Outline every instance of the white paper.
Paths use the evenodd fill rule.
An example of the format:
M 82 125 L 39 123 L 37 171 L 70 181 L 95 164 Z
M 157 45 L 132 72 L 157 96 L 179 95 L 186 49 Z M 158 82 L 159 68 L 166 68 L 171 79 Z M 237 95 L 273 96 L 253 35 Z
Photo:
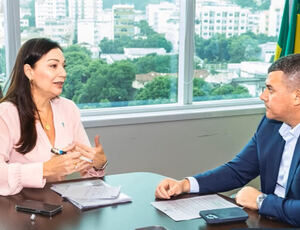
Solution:
M 99 179 L 100 180 L 87 180 L 76 182 L 70 182 L 52 185 L 51 188 L 54 191 L 60 194 L 67 199 L 73 204 L 80 209 L 84 209 L 113 204 L 119 203 L 130 202 L 131 198 L 125 194 L 120 192 L 121 186 L 114 187 L 109 185 L 103 181 Z
M 97 207 L 114 204 L 130 202 L 132 201 L 130 197 L 127 195 L 123 193 L 119 193 L 121 194 L 115 199 L 76 199 L 68 198 L 69 201 L 73 204 L 80 209 L 85 209 Z
M 63 194 L 69 190 L 74 186 L 101 186 L 106 183 L 105 182 L 99 179 L 100 180 L 87 180 L 76 182 L 70 182 L 57 184 L 53 184 L 51 187 L 52 190 L 60 194 Z
M 102 184 L 92 185 L 73 185 L 66 187 L 64 191 L 60 194 L 64 197 L 73 198 L 79 198 L 79 199 L 88 197 L 94 199 L 114 199 L 118 197 L 120 193 L 120 190 L 121 186 L 113 187 L 105 183 L 100 183 Z
M 188 220 L 197 218 L 201 218 L 199 214 L 200 211 L 205 210 L 224 208 L 234 207 L 238 207 L 238 206 L 226 200 L 219 196 L 214 194 L 215 195 L 207 195 L 181 199 L 175 200 L 157 201 L 151 203 L 153 206 L 163 212 L 176 221 Z
M 70 188 L 67 191 L 62 194 L 60 194 L 64 197 L 68 197 L 73 199 L 79 198 L 79 199 L 88 197 L 94 199 L 114 199 L 118 197 L 120 193 L 120 190 L 121 186 L 116 187 L 106 186 L 74 186 Z

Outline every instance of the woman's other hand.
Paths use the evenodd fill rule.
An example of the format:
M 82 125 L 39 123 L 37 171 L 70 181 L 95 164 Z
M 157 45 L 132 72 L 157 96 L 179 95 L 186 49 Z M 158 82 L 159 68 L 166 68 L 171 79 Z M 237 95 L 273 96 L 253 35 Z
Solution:
M 95 167 L 96 169 L 100 169 L 106 163 L 107 159 L 102 146 L 100 142 L 99 141 L 99 137 L 97 134 L 94 139 L 95 145 L 95 147 L 91 147 L 84 145 L 80 143 L 75 143 L 75 151 L 79 152 L 83 156 L 87 158 L 92 160 L 92 162 L 91 167 Z

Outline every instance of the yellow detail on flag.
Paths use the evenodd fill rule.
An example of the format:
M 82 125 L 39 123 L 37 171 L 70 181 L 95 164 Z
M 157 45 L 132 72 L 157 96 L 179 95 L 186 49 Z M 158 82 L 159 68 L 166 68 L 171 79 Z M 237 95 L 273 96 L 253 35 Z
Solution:
M 277 42 L 276 47 L 274 60 L 276 60 L 280 58 L 281 53 L 282 49 Z
M 294 49 L 294 53 L 300 53 L 300 14 L 297 14 L 296 32 L 295 35 Z

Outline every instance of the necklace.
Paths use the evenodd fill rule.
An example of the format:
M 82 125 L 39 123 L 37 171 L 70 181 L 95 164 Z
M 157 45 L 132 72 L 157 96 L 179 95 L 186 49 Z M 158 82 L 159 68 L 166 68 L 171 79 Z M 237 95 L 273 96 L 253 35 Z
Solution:
M 46 123 L 45 128 L 48 132 L 50 129 L 50 125 Z
M 44 130 L 48 131 L 52 128 L 51 127 L 48 121 L 49 121 L 49 118 L 51 118 L 51 110 L 49 110 L 48 115 L 47 113 L 46 119 L 42 119 L 42 118 L 39 113 L 40 121 L 41 122 L 43 129 L 44 127 Z

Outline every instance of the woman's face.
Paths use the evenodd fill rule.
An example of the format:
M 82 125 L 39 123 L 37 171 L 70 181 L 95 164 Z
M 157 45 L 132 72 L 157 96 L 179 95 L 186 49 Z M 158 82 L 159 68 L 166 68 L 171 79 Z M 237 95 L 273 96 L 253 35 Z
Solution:
M 31 86 L 33 96 L 39 96 L 50 99 L 60 95 L 62 91 L 64 82 L 66 80 L 65 61 L 62 51 L 58 48 L 54 48 L 40 58 L 35 64 L 33 68 L 32 68 L 27 64 L 23 67 L 26 75 L 31 81 L 32 88 Z

